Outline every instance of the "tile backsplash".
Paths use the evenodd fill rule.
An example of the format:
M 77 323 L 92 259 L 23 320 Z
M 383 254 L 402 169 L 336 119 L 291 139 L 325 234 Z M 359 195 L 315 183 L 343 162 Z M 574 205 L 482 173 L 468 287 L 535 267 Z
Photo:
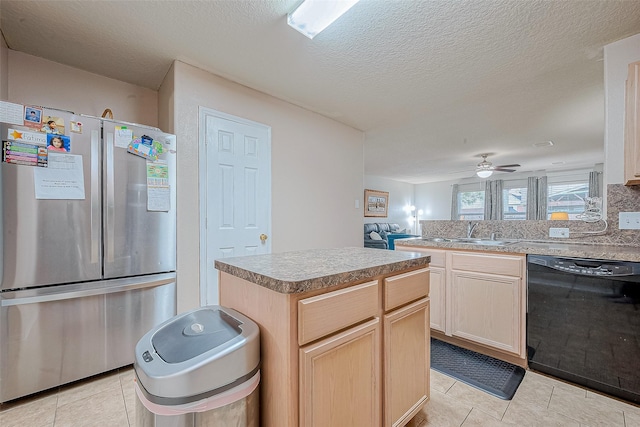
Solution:
M 473 233 L 473 237 L 489 238 L 493 232 L 498 239 L 559 240 L 566 242 L 579 242 L 603 244 L 640 246 L 640 230 L 619 230 L 619 212 L 640 212 L 640 186 L 625 186 L 621 184 L 608 184 L 607 189 L 607 219 L 608 225 L 606 231 L 601 232 L 605 227 L 605 221 L 590 223 L 575 220 L 571 221 L 560 220 L 548 221 L 542 220 L 508 221 L 489 220 L 485 221 L 471 221 L 478 223 Z M 426 237 L 461 237 L 466 236 L 468 221 L 460 220 L 421 220 L 422 235 Z M 550 227 L 569 228 L 570 237 L 560 239 L 548 237 Z

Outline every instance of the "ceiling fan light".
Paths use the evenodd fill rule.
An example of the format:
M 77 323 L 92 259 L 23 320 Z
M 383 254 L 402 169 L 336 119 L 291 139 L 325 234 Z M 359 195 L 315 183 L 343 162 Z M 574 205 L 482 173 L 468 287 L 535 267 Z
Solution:
M 493 172 L 492 170 L 484 169 L 480 170 L 477 170 L 476 173 L 478 177 L 483 178 L 487 178 L 491 176 Z

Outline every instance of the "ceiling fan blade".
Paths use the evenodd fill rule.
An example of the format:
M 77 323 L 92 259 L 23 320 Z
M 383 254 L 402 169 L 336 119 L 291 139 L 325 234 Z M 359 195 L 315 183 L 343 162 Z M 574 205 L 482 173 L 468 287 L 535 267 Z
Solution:
M 515 169 L 507 169 L 499 167 L 497 167 L 493 168 L 494 171 L 509 172 L 515 172 Z
M 501 165 L 495 167 L 497 168 L 506 168 L 519 167 L 522 165 L 518 164 L 510 164 L 506 165 Z

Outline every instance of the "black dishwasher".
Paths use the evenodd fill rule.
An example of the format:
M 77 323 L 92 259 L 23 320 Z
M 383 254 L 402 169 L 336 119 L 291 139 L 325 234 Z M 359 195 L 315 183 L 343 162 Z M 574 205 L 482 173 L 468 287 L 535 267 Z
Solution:
M 640 403 L 640 286 L 640 263 L 618 261 L 553 257 L 528 254 L 527 305 L 527 350 L 529 368 L 633 402 Z

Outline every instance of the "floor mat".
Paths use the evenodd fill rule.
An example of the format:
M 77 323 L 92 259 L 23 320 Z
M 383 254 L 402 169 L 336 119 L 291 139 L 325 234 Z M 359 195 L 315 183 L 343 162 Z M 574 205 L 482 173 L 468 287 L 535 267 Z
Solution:
M 505 400 L 511 400 L 525 374 L 525 370 L 518 366 L 469 350 L 432 338 L 431 343 L 431 368 L 437 371 Z

